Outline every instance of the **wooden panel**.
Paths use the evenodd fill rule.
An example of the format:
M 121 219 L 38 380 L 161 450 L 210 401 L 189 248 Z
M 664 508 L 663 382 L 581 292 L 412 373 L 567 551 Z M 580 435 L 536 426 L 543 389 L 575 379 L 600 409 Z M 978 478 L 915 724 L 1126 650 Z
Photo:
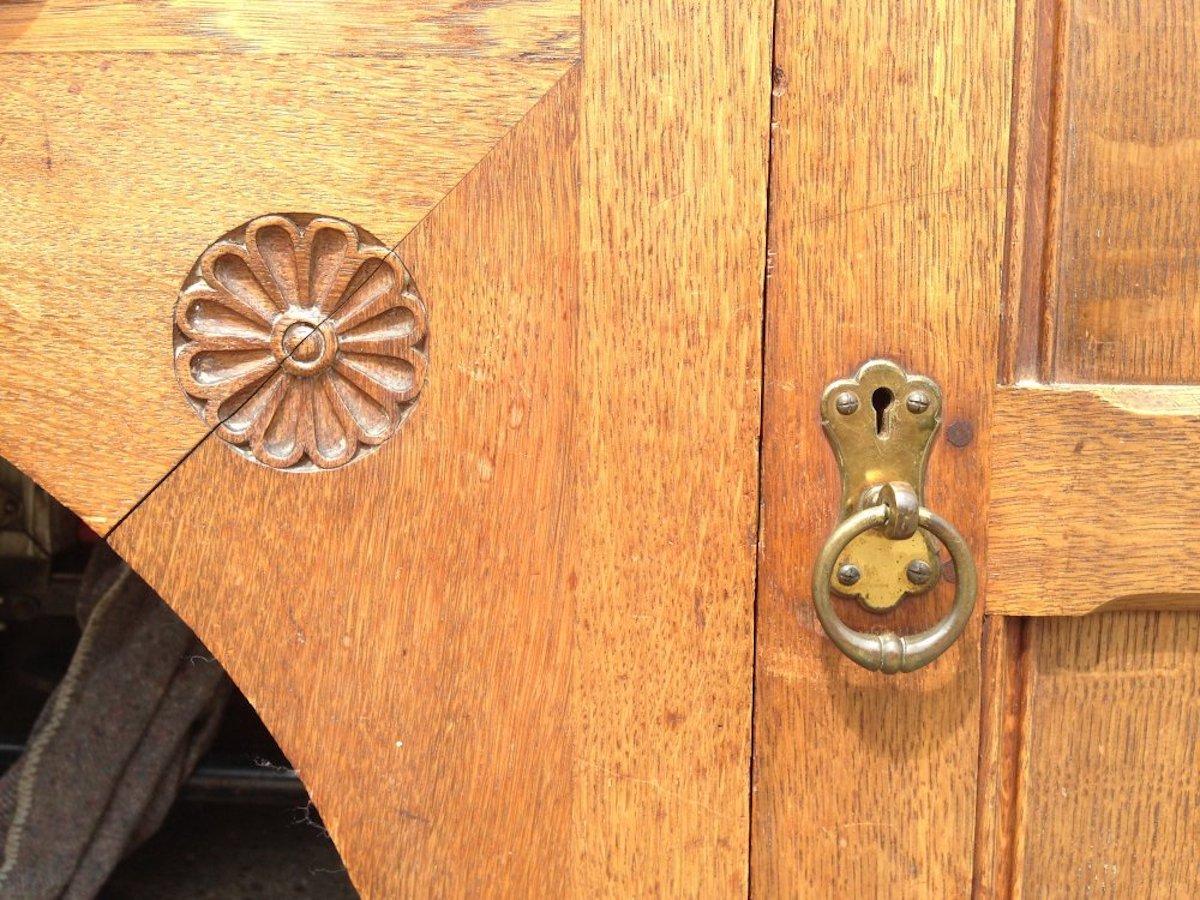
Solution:
M 1163 608 L 1200 605 L 1200 562 L 1194 550 L 1200 539 L 1193 485 L 1200 483 L 1200 462 L 1195 451 L 1200 419 L 1200 387 L 1136 386 L 1045 387 L 1032 385 L 1001 389 L 996 399 L 993 430 L 992 499 L 989 507 L 990 587 L 987 597 L 987 612 L 1014 615 L 1078 615 L 1106 608 Z
M 569 702 L 576 600 L 567 579 L 576 563 L 571 437 L 577 412 L 574 391 L 561 389 L 577 366 L 578 253 L 577 72 L 557 88 L 401 245 L 399 252 L 421 286 L 431 317 L 431 370 L 419 402 L 400 434 L 361 461 L 333 472 L 289 475 L 245 460 L 212 435 L 111 535 L 110 541 L 195 628 L 255 705 L 304 779 L 359 889 L 369 896 L 463 892 L 482 884 L 499 893 L 560 894 L 570 877 L 571 775 L 578 765 Z
M 402 433 L 367 458 L 325 475 L 284 474 L 249 464 L 210 436 L 111 536 L 116 546 L 196 628 L 234 675 L 300 769 L 359 887 L 367 894 L 744 895 L 747 889 L 749 766 L 762 266 L 764 262 L 770 4 L 705 3 L 682 13 L 675 4 L 611 2 L 588 6 L 589 58 L 400 248 L 430 307 L 429 375 L 419 403 Z M 575 103 L 580 107 L 577 170 L 573 132 Z
M 1017 837 L 1019 779 L 1017 765 L 1022 746 L 1027 659 L 1024 639 L 1028 618 L 984 615 L 981 672 L 982 676 L 979 771 L 977 786 L 977 809 L 972 897 L 1007 897 L 1013 884 L 1014 842 Z
M 1142 612 L 1094 616 L 1081 619 L 1044 619 L 1030 623 L 1027 741 L 1021 774 L 1022 824 L 1017 847 L 1017 896 L 1042 897 L 1114 896 L 1119 897 L 1185 897 L 1200 893 L 1200 869 L 1195 856 L 1195 836 L 1200 827 L 1200 762 L 1196 751 L 1200 730 L 1200 619 L 1195 614 Z
M 1063 0 L 1057 90 L 1064 96 L 1058 133 L 1062 170 L 1055 184 L 1057 244 L 1055 250 L 1055 381 L 1154 382 L 1164 379 L 1200 382 L 1200 356 L 1193 351 L 1200 339 L 1200 159 L 1200 122 L 1194 112 L 1200 104 L 1200 8 L 1190 0 L 1165 0 L 1150 4 L 1129 0 Z
M 620 896 L 746 896 L 748 876 L 750 711 L 752 698 L 755 529 L 757 520 L 763 274 L 765 262 L 772 0 L 636 0 L 594 0 L 583 5 L 587 44 L 581 125 L 582 157 L 579 467 L 579 544 L 573 713 L 578 724 L 578 773 L 573 819 L 579 864 L 576 891 Z
M 931 460 L 928 503 L 960 528 L 985 572 L 985 521 L 990 397 L 995 377 L 1013 36 L 1013 4 L 821 3 L 781 0 L 775 38 L 776 89 L 768 301 L 752 862 L 754 888 L 767 896 L 957 896 L 971 885 L 980 692 L 980 635 L 977 620 L 941 661 L 918 673 L 892 679 L 858 669 L 827 640 L 813 612 L 808 586 L 815 554 L 834 524 L 838 501 L 838 476 L 818 418 L 818 400 L 827 381 L 850 373 L 868 356 L 887 356 L 940 382 L 946 398 L 946 429 Z M 855 616 L 862 625 L 914 630 L 947 610 L 950 593 L 942 587 L 937 600 L 910 602 L 888 617 Z
M 350 219 L 391 243 L 403 236 L 567 69 L 578 52 L 578 0 L 507 0 L 472 13 L 447 0 L 433 4 L 322 4 L 262 7 L 219 3 L 9 3 L 0 14 L 0 117 L 7 123 L 0 147 L 0 177 L 13 226 L 0 243 L 0 450 L 104 534 L 207 432 L 179 392 L 172 370 L 171 313 L 177 291 L 199 254 L 221 234 L 260 214 L 283 211 L 318 212 Z M 92 52 L 74 53 L 85 35 Z
M 1129 383 L 1174 384 L 1200 381 L 1197 304 L 1195 125 L 1198 15 L 1186 2 L 1142 4 L 1121 0 L 1040 0 L 1025 5 L 1021 91 L 1030 99 L 1016 108 L 1018 136 L 1028 131 L 1028 178 L 1014 186 L 1014 223 L 1010 276 L 1007 380 L 1083 383 L 1004 387 L 996 401 L 989 612 L 1076 613 L 1135 605 L 1195 605 L 1197 576 L 1189 489 L 1200 388 L 1138 388 Z M 1194 613 L 1155 611 L 1062 618 L 990 619 L 988 741 L 981 759 L 981 851 L 976 883 L 986 892 L 1034 896 L 1185 896 L 1195 894 L 1200 876 L 1189 837 L 1196 829 L 1197 767 L 1193 749 L 1199 620 Z

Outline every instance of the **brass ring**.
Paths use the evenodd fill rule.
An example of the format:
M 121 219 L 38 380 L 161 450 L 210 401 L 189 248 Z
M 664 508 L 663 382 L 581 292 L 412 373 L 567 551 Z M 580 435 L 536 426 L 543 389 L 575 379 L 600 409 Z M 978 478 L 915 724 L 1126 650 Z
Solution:
M 832 604 L 830 590 L 831 574 L 838 558 L 850 541 L 863 532 L 887 524 L 889 508 L 881 503 L 849 516 L 832 533 L 818 556 L 813 575 L 813 596 L 818 618 L 832 641 L 852 660 L 866 669 L 891 674 L 914 671 L 932 662 L 954 643 L 966 626 L 975 605 L 977 588 L 976 570 L 970 550 L 963 538 L 950 523 L 923 506 L 918 511 L 918 525 L 932 534 L 949 550 L 955 566 L 956 588 L 953 608 L 948 615 L 932 627 L 915 635 L 902 637 L 890 632 L 879 634 L 860 632 L 850 628 L 837 616 Z

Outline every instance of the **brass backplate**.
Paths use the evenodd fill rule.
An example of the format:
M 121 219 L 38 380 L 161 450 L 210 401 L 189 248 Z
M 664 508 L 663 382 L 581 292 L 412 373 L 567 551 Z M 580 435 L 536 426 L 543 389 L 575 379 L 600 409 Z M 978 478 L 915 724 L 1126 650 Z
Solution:
M 924 476 L 932 441 L 941 423 L 942 397 L 939 387 L 929 378 L 909 374 L 890 360 L 872 360 L 863 365 L 853 377 L 832 382 L 825 390 L 821 404 L 822 421 L 838 461 L 843 485 L 840 520 L 875 502 L 872 489 L 889 482 L 907 482 L 922 499 Z M 935 547 L 922 530 L 903 540 L 889 539 L 881 529 L 872 529 L 852 541 L 838 559 L 831 577 L 831 588 L 840 595 L 857 598 L 866 609 L 880 613 L 893 607 L 907 595 L 927 591 L 937 583 L 941 569 Z M 922 562 L 927 566 L 924 583 L 911 579 L 910 570 L 919 570 Z M 857 580 L 849 584 L 843 579 L 848 565 L 857 570 Z

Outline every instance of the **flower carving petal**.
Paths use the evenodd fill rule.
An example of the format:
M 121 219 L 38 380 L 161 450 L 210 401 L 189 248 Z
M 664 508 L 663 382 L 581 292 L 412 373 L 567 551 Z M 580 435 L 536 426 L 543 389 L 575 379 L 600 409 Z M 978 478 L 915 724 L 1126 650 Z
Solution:
M 298 270 L 297 245 L 300 241 L 300 230 L 296 223 L 287 217 L 275 215 L 261 217 L 247 224 L 245 240 L 250 268 L 259 283 L 279 309 L 284 310 L 292 306 L 303 305 L 302 293 L 305 288 L 301 284 Z
M 271 215 L 258 218 L 219 239 L 202 253 L 181 289 L 174 320 L 175 369 L 179 382 L 198 415 L 238 452 L 272 468 L 300 471 L 335 468 L 354 460 L 391 437 L 403 423 L 423 387 L 426 372 L 427 313 L 413 281 L 397 256 L 360 228 L 337 218 L 307 215 Z
M 263 286 L 258 275 L 252 270 L 252 262 L 246 248 L 227 241 L 221 241 L 206 250 L 199 262 L 202 284 L 214 292 L 230 312 L 238 314 L 251 321 L 268 325 L 280 311 L 280 307 Z
M 310 304 L 326 316 L 333 312 L 344 298 L 344 293 L 350 279 L 361 264 L 361 257 L 354 252 L 357 236 L 348 224 L 335 219 L 321 218 L 313 221 L 306 230 L 301 251 L 301 258 L 306 269 Z

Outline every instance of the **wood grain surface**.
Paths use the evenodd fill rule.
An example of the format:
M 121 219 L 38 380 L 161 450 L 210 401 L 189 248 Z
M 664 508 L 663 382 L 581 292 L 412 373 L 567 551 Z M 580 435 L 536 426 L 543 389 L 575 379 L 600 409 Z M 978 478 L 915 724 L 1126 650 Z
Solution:
M 1200 605 L 1200 563 L 1194 550 L 1200 539 L 1193 485 L 1200 482 L 1200 461 L 1196 453 L 1200 414 L 1200 387 L 1115 385 L 1061 386 L 1029 385 L 1003 388 L 996 398 L 993 423 L 992 492 L 989 508 L 990 587 L 987 598 L 988 613 L 1015 615 L 1079 615 L 1103 609 L 1192 607 Z
M 405 234 L 567 70 L 580 51 L 578 0 L 511 0 L 468 9 L 448 0 L 431 4 L 311 3 L 283 4 L 58 2 L 7 4 L 0 10 L 0 120 L 0 174 L 12 225 L 0 243 L 0 451 L 104 534 L 208 432 L 191 413 L 172 373 L 170 326 L 176 293 L 200 253 L 219 236 L 257 215 L 276 212 L 321 212 L 355 221 L 391 244 Z
M 1023 743 L 1028 657 L 1025 637 L 1029 618 L 985 615 L 982 628 L 981 667 L 982 676 L 979 766 L 976 790 L 977 801 L 971 895 L 976 898 L 1009 897 L 1014 884 L 1015 844 L 1021 830 L 1016 826 L 1022 813 L 1018 806 L 1021 785 L 1018 773 Z
M 1054 312 L 1044 300 L 1054 284 L 1052 259 L 1058 247 L 1053 222 L 1061 165 L 1061 91 L 1056 90 L 1062 48 L 1057 44 L 1064 9 L 1059 0 L 1019 0 L 1016 12 L 1015 49 L 1005 252 L 1000 331 L 999 381 L 1004 385 L 1026 380 L 1051 380 L 1054 323 L 1045 321 Z
M 1196 76 L 1200 13 L 1185 1 L 1144 5 L 1102 0 L 1032 0 L 1022 3 L 1015 104 L 1002 381 L 1149 383 L 1200 381 L 1196 353 L 1200 308 L 1197 304 L 1200 191 L 1195 154 L 1197 130 L 1190 113 L 1200 81 Z
M 180 611 L 228 667 L 297 765 L 363 894 L 745 895 L 748 880 L 749 776 L 762 271 L 765 259 L 770 4 L 590 3 L 587 59 L 403 243 L 400 250 L 430 308 L 429 381 L 402 433 L 363 460 L 323 475 L 286 474 L 254 466 L 209 437 L 114 531 L 111 542 Z
M 1200 825 L 1200 767 L 1196 754 L 1200 703 L 1200 618 L 1193 613 L 1130 612 L 1083 617 L 1029 620 L 1024 734 L 1026 742 L 1020 759 L 1014 895 L 1032 897 L 1077 897 L 1082 895 L 1160 897 L 1194 896 L 1200 889 L 1200 865 L 1196 862 L 1194 836 Z
M 572 440 L 579 416 L 571 379 L 578 366 L 578 72 L 571 73 L 405 241 L 398 251 L 422 288 L 431 318 L 431 368 L 423 395 L 401 433 L 364 459 L 330 473 L 287 474 L 246 461 L 214 436 L 206 440 L 110 537 L 110 541 L 195 628 L 245 692 L 299 770 L 358 888 L 368 896 L 470 892 L 486 885 L 497 893 L 562 891 L 570 882 L 573 774 L 581 768 L 571 715 L 577 553 Z
M 1200 292 L 1200 123 L 1194 113 L 1200 101 L 1200 8 L 1188 0 L 1144 4 L 1131 0 L 1072 0 L 1062 3 L 1061 65 L 1055 87 L 1061 94 L 1061 173 L 1056 182 L 1056 288 L 1049 300 L 1056 308 L 1054 380 L 1153 383 L 1164 379 L 1200 382 L 1200 304 L 1195 300 Z
M 1013 4 L 813 3 L 781 0 L 775 32 L 775 95 L 767 322 L 762 516 L 759 585 L 752 866 L 755 891 L 765 896 L 962 896 L 971 889 L 978 747 L 981 645 L 978 618 L 949 652 L 927 670 L 894 679 L 860 670 L 836 650 L 815 618 L 808 586 L 815 555 L 837 519 L 839 478 L 817 414 L 822 388 L 872 356 L 885 356 L 938 381 L 946 398 L 944 434 L 935 445 L 927 481 L 927 504 L 961 529 L 984 573 L 990 395 L 995 378 L 1013 45 Z M 943 585 L 933 599 L 905 603 L 896 614 L 880 618 L 843 607 L 842 614 L 858 626 L 916 631 L 948 610 L 949 593 Z
M 586 40 L 581 118 L 581 288 L 578 475 L 585 490 L 578 496 L 580 551 L 573 697 L 581 760 L 574 812 L 579 869 L 574 888 L 583 895 L 743 896 L 747 891 L 755 564 L 769 125 L 771 0 L 681 3 L 676 0 L 593 0 L 583 5 Z
M 1196 99 L 1200 15 L 1182 0 L 1010 0 L 984 5 L 789 0 L 692 4 L 652 0 L 510 1 L 483 3 L 43 2 L 0 6 L 0 172 L 15 224 L 0 245 L 0 450 L 86 518 L 165 596 L 221 658 L 298 767 L 365 896 L 425 894 L 771 896 L 1168 896 L 1200 893 L 1192 843 L 1200 781 L 1194 753 L 1200 620 L 1191 612 L 1086 612 L 1196 606 L 1192 485 L 1200 380 Z M 275 210 L 343 215 L 399 246 L 430 308 L 429 383 L 401 433 L 370 456 L 328 474 L 279 473 L 238 458 L 193 415 L 171 375 L 170 307 L 196 255 L 231 226 Z M 817 415 L 823 385 L 880 355 L 939 381 L 947 404 L 927 483 L 927 503 L 963 531 L 982 574 L 980 619 L 932 668 L 895 680 L 858 670 L 824 637 L 807 593 L 813 558 L 835 522 L 839 479 Z M 883 618 L 839 607 L 856 627 L 917 631 L 949 609 L 945 586 Z
M 1138 611 L 1070 617 L 1045 615 L 1145 605 L 1159 608 L 1194 604 L 1190 480 L 1195 438 L 1200 360 L 1197 343 L 1194 127 L 1191 121 L 1200 19 L 1189 4 L 1041 0 L 1023 5 L 1021 52 L 1015 121 L 1018 144 L 1026 133 L 1027 177 L 1014 184 L 1014 230 L 1010 237 L 1007 361 L 996 405 L 988 610 L 1038 614 L 1038 618 L 988 618 L 987 694 L 976 887 L 983 896 L 1073 897 L 1082 895 L 1167 897 L 1195 895 L 1200 882 L 1192 841 L 1200 776 L 1195 757 L 1196 660 L 1200 651 L 1200 619 L 1192 612 Z
M 418 3 L 389 0 L 105 0 L 30 0 L 0 5 L 0 52 L 37 54 L 56 53 L 158 52 L 286 54 L 402 55 L 406 57 L 485 58 L 502 64 L 519 58 L 569 61 L 577 55 L 579 43 L 579 0 L 495 0 L 483 3 L 465 3 L 460 0 L 424 0 Z

